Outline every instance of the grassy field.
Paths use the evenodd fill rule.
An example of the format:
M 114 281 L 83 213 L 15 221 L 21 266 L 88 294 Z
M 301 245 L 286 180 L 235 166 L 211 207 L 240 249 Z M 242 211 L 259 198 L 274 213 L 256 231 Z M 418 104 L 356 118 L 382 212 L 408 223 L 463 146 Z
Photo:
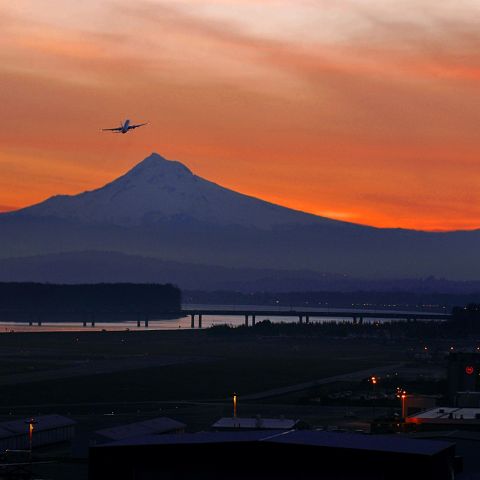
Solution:
M 20 405 L 141 402 L 182 400 L 191 401 L 226 398 L 234 391 L 241 395 L 401 361 L 408 357 L 404 345 L 386 345 L 382 342 L 362 339 L 334 339 L 315 336 L 268 337 L 255 335 L 226 336 L 198 330 L 194 331 L 89 332 L 71 333 L 14 333 L 0 335 L 0 386 L 5 374 L 10 376 L 38 369 L 64 369 L 65 377 L 53 380 L 20 382 L 15 385 L 3 385 L 0 400 L 0 407 L 12 409 Z M 141 369 L 94 374 L 97 365 L 141 358 L 145 360 Z M 150 368 L 149 363 L 163 356 L 192 357 L 190 363 Z M 68 378 L 68 365 L 76 366 L 80 362 L 91 362 L 84 375 Z

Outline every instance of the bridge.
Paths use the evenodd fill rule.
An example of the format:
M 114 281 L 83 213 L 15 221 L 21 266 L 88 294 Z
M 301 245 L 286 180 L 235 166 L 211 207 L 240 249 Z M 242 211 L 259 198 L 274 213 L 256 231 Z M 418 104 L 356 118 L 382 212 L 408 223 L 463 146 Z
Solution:
M 131 318 L 111 319 L 104 322 L 100 319 L 105 312 L 76 312 L 76 321 L 72 318 L 68 320 L 54 320 L 50 323 L 60 324 L 65 323 L 81 323 L 85 327 L 90 324 L 92 328 L 101 323 L 107 323 L 130 320 L 135 320 L 138 328 L 143 324 L 148 328 L 150 323 L 163 318 L 167 319 L 185 317 L 191 317 L 191 328 L 202 328 L 203 316 L 243 316 L 245 326 L 255 326 L 257 317 L 267 318 L 274 317 L 282 317 L 297 318 L 300 323 L 309 323 L 311 319 L 325 318 L 342 320 L 351 319 L 353 324 L 361 324 L 366 319 L 415 321 L 413 320 L 432 321 L 445 321 L 451 318 L 451 314 L 416 312 L 407 312 L 361 310 L 331 310 L 293 309 L 279 308 L 275 309 L 261 308 L 242 308 L 238 306 L 234 307 L 200 308 L 188 307 L 176 312 L 154 312 L 150 311 L 138 312 L 116 312 L 120 315 L 127 315 Z M 23 313 L 29 318 L 22 321 L 31 326 L 35 325 L 42 326 L 47 318 L 54 315 L 59 316 L 62 312 L 27 312 L 11 312 L 0 310 L 0 322 L 3 315 L 8 318 L 8 314 Z M 72 315 L 72 312 L 63 312 L 67 316 Z M 110 315 L 116 315 L 112 312 L 106 312 Z
M 198 328 L 202 328 L 202 322 L 203 316 L 243 316 L 245 320 L 245 326 L 255 326 L 257 316 L 266 317 L 297 317 L 300 324 L 304 322 L 308 324 L 310 319 L 319 318 L 324 318 L 351 319 L 353 324 L 362 324 L 365 319 L 381 319 L 413 321 L 415 320 L 430 321 L 445 321 L 451 318 L 450 314 L 435 313 L 413 312 L 371 311 L 341 311 L 297 309 L 295 310 L 269 310 L 235 309 L 183 309 L 181 313 L 184 316 L 190 316 L 191 320 L 191 329 L 195 328 L 195 320 L 197 317 L 198 323 Z

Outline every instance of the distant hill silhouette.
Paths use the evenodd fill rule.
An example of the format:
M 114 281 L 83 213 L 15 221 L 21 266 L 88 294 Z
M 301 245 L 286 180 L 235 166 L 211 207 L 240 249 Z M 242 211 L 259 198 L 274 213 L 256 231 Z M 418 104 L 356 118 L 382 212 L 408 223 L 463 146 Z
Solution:
M 291 271 L 285 270 L 242 268 L 232 268 L 219 266 L 181 263 L 113 252 L 90 251 L 43 255 L 0 260 L 0 281 L 26 282 L 25 281 L 73 284 L 104 282 L 172 283 L 186 290 L 202 290 L 210 291 L 227 290 L 241 292 L 269 292 L 334 291 L 353 292 L 358 291 L 430 293 L 475 294 L 477 299 L 480 291 L 480 281 L 472 281 L 462 282 L 436 278 L 378 280 L 323 273 L 306 270 Z M 203 301 L 210 302 L 206 297 Z
M 60 195 L 22 210 L 0 214 L 0 279 L 43 280 L 55 277 L 85 278 L 90 275 L 89 281 L 99 281 L 119 267 L 112 259 L 113 253 L 126 255 L 121 262 L 125 281 L 139 281 L 167 271 L 174 281 L 175 275 L 182 276 L 180 283 L 187 284 L 188 275 L 196 284 L 188 283 L 189 288 L 202 288 L 201 283 L 218 281 L 235 282 L 231 275 L 223 275 L 222 268 L 239 275 L 236 282 L 243 279 L 241 272 L 264 270 L 266 274 L 249 278 L 253 282 L 268 278 L 302 278 L 313 285 L 322 278 L 333 281 L 340 276 L 376 281 L 406 278 L 422 278 L 432 276 L 460 281 L 480 281 L 480 254 L 480 230 L 437 233 L 398 229 L 381 229 L 328 219 L 285 208 L 229 190 L 195 175 L 181 163 L 167 160 L 157 154 L 152 154 L 123 176 L 99 189 L 72 196 Z M 103 265 L 103 271 L 91 263 L 90 274 L 80 259 L 82 252 L 96 252 L 98 265 Z M 61 266 L 63 258 L 72 269 L 68 272 Z

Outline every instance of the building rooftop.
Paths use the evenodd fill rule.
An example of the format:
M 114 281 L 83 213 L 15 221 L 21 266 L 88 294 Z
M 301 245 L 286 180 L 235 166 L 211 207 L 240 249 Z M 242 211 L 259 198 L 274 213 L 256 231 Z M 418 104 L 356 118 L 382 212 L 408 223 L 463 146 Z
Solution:
M 435 421 L 452 421 L 467 420 L 471 421 L 474 420 L 480 422 L 480 408 L 468 408 L 446 407 L 437 407 L 419 413 L 406 418 L 406 422 L 409 423 Z
M 243 442 L 254 442 L 268 439 L 273 436 L 278 435 L 278 431 L 261 431 L 209 432 L 187 433 L 181 435 L 175 434 L 154 435 L 154 434 L 128 438 L 100 445 L 98 447 L 123 446 L 135 446 L 156 445 L 179 444 L 207 444 L 220 443 Z
M 119 440 L 134 437 L 140 437 L 144 435 L 156 434 L 160 434 L 179 430 L 183 430 L 186 426 L 185 424 L 167 417 L 161 417 L 138 422 L 117 426 L 96 431 L 95 433 L 110 440 Z
M 35 417 L 34 419 L 36 423 L 34 427 L 35 431 L 41 431 L 70 426 L 76 424 L 75 420 L 59 415 L 45 415 L 43 416 Z M 0 430 L 10 432 L 10 436 L 13 434 L 24 434 L 28 432 L 28 423 L 31 418 L 26 418 L 24 419 L 7 421 L 0 423 Z
M 451 444 L 447 442 L 437 441 L 421 441 L 398 435 L 369 435 L 361 434 L 320 431 L 302 430 L 304 431 L 293 431 L 283 435 L 279 435 L 268 440 L 276 443 L 297 444 L 342 449 L 346 449 L 365 450 L 383 452 L 416 454 L 421 455 L 433 455 L 442 451 L 449 447 Z
M 434 455 L 452 447 L 452 443 L 434 440 L 419 440 L 397 435 L 371 435 L 315 431 L 295 431 L 281 432 L 269 430 L 271 431 L 200 432 L 191 434 L 175 435 L 149 435 L 136 438 L 130 438 L 98 446 L 98 448 L 106 448 L 120 446 L 172 445 L 209 444 L 239 442 L 263 442 L 294 445 L 304 445 L 328 448 L 385 452 L 394 453 L 403 453 L 426 456 Z
M 268 430 L 288 430 L 293 429 L 298 422 L 298 420 L 286 419 L 280 418 L 280 419 L 256 417 L 252 418 L 229 417 L 225 417 L 220 419 L 212 425 L 212 428 L 217 429 L 249 429 L 253 430 L 257 429 Z

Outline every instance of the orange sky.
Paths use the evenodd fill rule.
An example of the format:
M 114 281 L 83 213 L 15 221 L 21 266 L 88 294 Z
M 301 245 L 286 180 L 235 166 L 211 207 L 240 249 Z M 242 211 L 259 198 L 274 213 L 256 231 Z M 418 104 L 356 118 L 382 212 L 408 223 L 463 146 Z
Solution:
M 435 2 L 431 0 L 195 0 L 185 1 L 151 0 L 84 0 L 80 2 L 19 0 L 0 7 L 0 101 L 3 125 L 0 129 L 0 210 L 25 206 L 59 193 L 76 193 L 99 186 L 120 175 L 153 151 L 187 164 L 195 173 L 228 187 L 287 206 L 327 216 L 371 225 L 436 230 L 480 228 L 480 7 L 477 0 Z M 116 126 L 125 117 L 151 124 L 125 136 L 99 132 L 100 127 Z

